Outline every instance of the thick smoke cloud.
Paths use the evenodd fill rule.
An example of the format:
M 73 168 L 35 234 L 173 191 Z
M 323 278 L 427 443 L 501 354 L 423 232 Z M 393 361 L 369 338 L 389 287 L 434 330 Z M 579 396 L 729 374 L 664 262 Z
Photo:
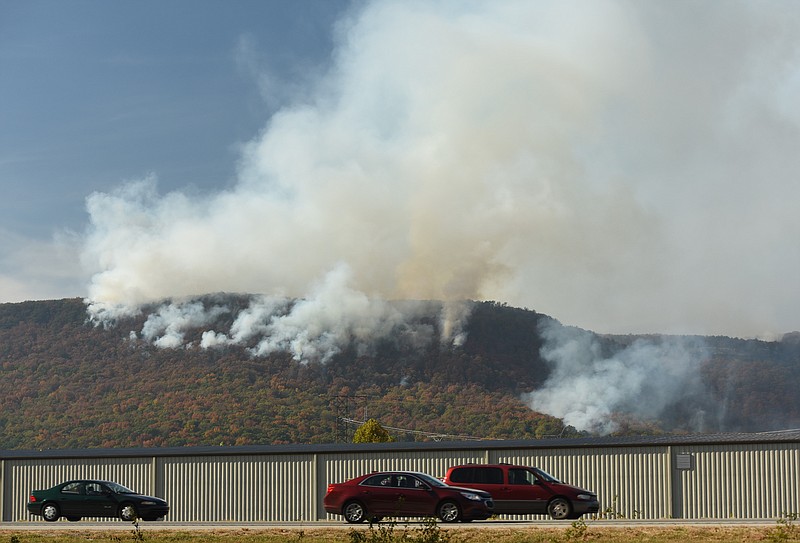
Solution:
M 614 419 L 621 416 L 636 420 L 670 422 L 669 409 L 675 409 L 681 401 L 697 406 L 702 404 L 704 388 L 699 370 L 709 353 L 701 338 L 667 337 L 657 339 L 639 339 L 626 348 L 613 354 L 605 354 L 598 336 L 579 329 L 568 327 L 549 321 L 540 328 L 544 344 L 540 353 L 551 367 L 551 372 L 543 387 L 523 397 L 533 409 L 563 419 L 564 423 L 582 431 L 605 434 L 614 432 L 619 427 Z M 700 409 L 688 420 L 682 420 L 677 424 L 682 430 L 702 431 L 713 415 Z
M 105 323 L 156 300 L 224 291 L 308 300 L 265 326 L 270 338 L 260 349 L 289 349 L 300 354 L 344 333 L 359 335 L 365 322 L 394 323 L 395 316 L 372 300 L 430 300 L 493 299 L 551 314 L 565 322 L 602 332 L 648 332 L 751 335 L 796 329 L 800 291 L 791 288 L 800 274 L 798 148 L 800 137 L 799 5 L 791 2 L 530 2 L 429 2 L 404 0 L 367 2 L 342 25 L 334 62 L 327 72 L 307 77 L 301 100 L 286 102 L 243 150 L 235 182 L 217 194 L 159 193 L 156 176 L 129 182 L 112 193 L 96 193 L 87 198 L 91 225 L 82 257 L 94 273 L 87 295 L 91 314 Z M 344 299 L 324 299 L 318 289 L 343 269 L 349 270 Z M 241 331 L 213 332 L 206 343 L 238 341 L 247 320 L 266 310 L 255 305 L 242 315 Z M 179 326 L 160 338 L 180 336 Z
M 193 345 L 186 334 L 202 331 L 198 346 L 204 350 L 234 345 L 246 347 L 255 358 L 279 352 L 288 352 L 299 362 L 319 361 L 325 363 L 345 349 L 355 348 L 358 355 L 373 354 L 377 345 L 387 342 L 408 349 L 424 349 L 438 339 L 445 345 L 459 346 L 464 338 L 463 327 L 471 311 L 472 303 L 461 301 L 444 303 L 415 301 L 402 303 L 369 298 L 351 287 L 351 271 L 342 263 L 333 270 L 302 299 L 292 299 L 281 296 L 252 295 L 246 309 L 230 307 L 231 296 L 206 296 L 203 300 L 189 299 L 161 303 L 148 313 L 141 331 L 131 331 L 131 341 L 141 339 L 160 348 L 181 348 Z M 110 307 L 107 313 L 98 313 L 99 322 L 110 322 L 128 315 L 123 313 L 130 308 Z M 232 317 L 233 321 L 225 331 L 215 328 Z

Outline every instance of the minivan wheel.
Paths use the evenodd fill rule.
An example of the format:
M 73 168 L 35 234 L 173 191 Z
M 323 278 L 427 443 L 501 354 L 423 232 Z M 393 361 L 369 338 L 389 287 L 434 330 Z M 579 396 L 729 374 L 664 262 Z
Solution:
M 357 501 L 351 501 L 346 503 L 343 509 L 343 513 L 345 520 L 349 523 L 362 523 L 366 518 L 367 514 L 363 505 Z
M 548 505 L 547 511 L 551 518 L 555 520 L 561 520 L 568 519 L 571 515 L 571 505 L 569 501 L 563 498 L 554 498 Z
M 461 512 L 459 507 L 454 501 L 445 501 L 440 504 L 437 510 L 438 517 L 444 522 L 450 523 L 453 522 L 457 522 L 461 517 Z
M 52 522 L 57 521 L 60 517 L 60 510 L 58 506 L 54 503 L 47 503 L 42 507 L 42 511 L 41 513 L 45 521 Z

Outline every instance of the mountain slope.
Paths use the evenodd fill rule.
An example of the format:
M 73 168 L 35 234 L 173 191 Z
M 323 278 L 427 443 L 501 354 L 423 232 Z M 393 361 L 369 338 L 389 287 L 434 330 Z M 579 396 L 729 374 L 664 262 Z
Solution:
M 322 362 L 300 362 L 284 351 L 256 357 L 244 346 L 204 349 L 199 347 L 200 330 L 188 334 L 187 344 L 178 348 L 159 348 L 130 335 L 141 328 L 145 315 L 105 328 L 88 323 L 82 301 L 73 299 L 0 305 L 0 449 L 21 449 L 333 442 L 355 429 L 341 420 L 375 418 L 386 426 L 420 433 L 392 432 L 396 439 L 426 439 L 426 433 L 493 438 L 522 439 L 562 433 L 562 420 L 533 410 L 530 403 L 560 370 L 541 354 L 548 340 L 542 334 L 542 325 L 568 330 L 545 315 L 488 302 L 474 304 L 465 330 L 467 339 L 457 348 L 436 340 L 414 350 L 395 342 L 384 342 L 367 354 L 353 346 Z M 710 414 L 703 430 L 766 430 L 800 425 L 798 342 L 787 341 L 772 343 L 705 337 L 710 354 L 691 368 L 703 381 L 702 393 L 671 399 L 677 410 L 672 417 L 648 418 L 626 409 L 610 413 L 617 432 L 695 431 L 685 423 L 687 413 L 700 408 Z M 603 356 L 614 356 L 642 339 L 631 336 L 602 337 L 590 334 Z

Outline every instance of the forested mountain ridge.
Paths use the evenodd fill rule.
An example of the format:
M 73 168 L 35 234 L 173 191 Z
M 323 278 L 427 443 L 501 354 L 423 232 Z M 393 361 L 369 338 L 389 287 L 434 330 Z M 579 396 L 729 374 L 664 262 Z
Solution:
M 387 344 L 370 353 L 348 348 L 324 362 L 300 362 L 284 351 L 256 357 L 245 345 L 202 350 L 194 340 L 179 348 L 159 348 L 131 337 L 131 330 L 141 329 L 144 315 L 110 328 L 89 324 L 84 305 L 80 299 L 0 304 L 0 449 L 21 449 L 301 443 L 321 443 L 343 438 L 341 416 L 357 419 L 375 418 L 386 427 L 414 430 L 419 434 L 392 431 L 396 439 L 424 439 L 427 433 L 518 440 L 562 433 L 562 419 L 534 411 L 531 401 L 558 371 L 543 354 L 542 324 L 561 326 L 547 315 L 490 302 L 475 303 L 466 325 L 464 343 L 455 347 L 436 342 L 414 351 Z M 708 431 L 758 431 L 800 426 L 800 371 L 800 343 L 791 336 L 780 343 L 704 337 L 709 353 L 693 370 L 703 381 L 703 394 L 674 400 L 684 410 L 719 407 L 705 424 Z M 685 432 L 694 430 L 675 422 L 644 417 L 622 410 L 612 413 L 618 432 Z M 609 357 L 637 342 L 636 336 L 591 336 Z

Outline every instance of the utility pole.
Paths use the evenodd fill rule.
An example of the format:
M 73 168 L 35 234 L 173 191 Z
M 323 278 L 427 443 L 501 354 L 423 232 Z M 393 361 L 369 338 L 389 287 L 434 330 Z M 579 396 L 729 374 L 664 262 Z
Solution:
M 336 443 L 348 443 L 352 441 L 352 437 L 347 420 L 356 418 L 355 416 L 360 409 L 363 409 L 363 420 L 366 421 L 367 411 L 367 404 L 368 396 L 364 395 L 337 395 L 331 396 L 330 401 L 335 413 L 335 417 L 334 438 Z

